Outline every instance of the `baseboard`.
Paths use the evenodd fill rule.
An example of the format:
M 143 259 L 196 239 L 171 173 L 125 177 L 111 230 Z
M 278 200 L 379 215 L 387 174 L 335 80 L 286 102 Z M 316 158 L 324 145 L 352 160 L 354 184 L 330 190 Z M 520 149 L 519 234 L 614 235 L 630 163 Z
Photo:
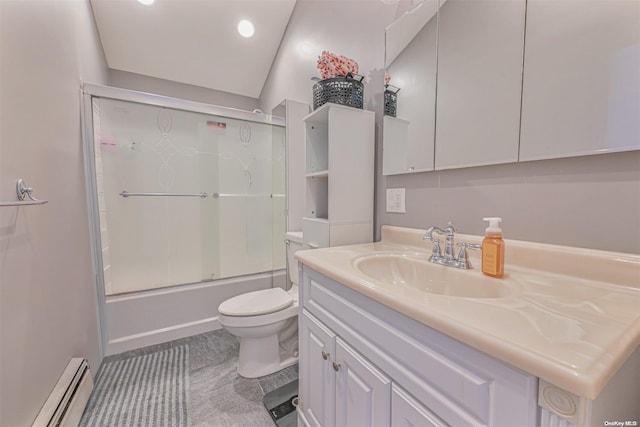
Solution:
M 107 350 L 104 355 L 109 355 L 116 354 L 135 349 L 158 344 L 207 332 L 222 328 L 217 316 L 216 317 L 182 324 L 150 331 L 142 333 L 118 338 L 107 342 Z

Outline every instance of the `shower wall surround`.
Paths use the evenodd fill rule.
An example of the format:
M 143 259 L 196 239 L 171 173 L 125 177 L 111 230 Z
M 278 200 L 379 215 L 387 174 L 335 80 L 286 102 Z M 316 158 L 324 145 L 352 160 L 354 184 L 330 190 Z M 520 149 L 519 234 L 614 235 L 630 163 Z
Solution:
M 284 207 L 284 127 L 125 101 L 94 97 L 92 101 L 96 175 L 105 290 L 106 296 L 269 271 L 284 268 L 285 252 L 283 238 L 285 230 Z M 164 196 L 121 196 L 122 191 L 133 193 L 168 193 Z M 198 197 L 198 193 L 206 193 L 206 197 Z

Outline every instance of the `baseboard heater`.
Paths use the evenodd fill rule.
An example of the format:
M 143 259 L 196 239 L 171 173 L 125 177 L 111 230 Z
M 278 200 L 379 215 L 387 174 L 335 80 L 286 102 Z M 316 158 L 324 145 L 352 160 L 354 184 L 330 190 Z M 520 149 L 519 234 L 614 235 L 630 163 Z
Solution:
M 93 382 L 88 364 L 85 358 L 72 358 L 31 427 L 54 427 L 58 426 L 65 427 L 77 427 L 80 421 L 86 405 L 93 388 Z

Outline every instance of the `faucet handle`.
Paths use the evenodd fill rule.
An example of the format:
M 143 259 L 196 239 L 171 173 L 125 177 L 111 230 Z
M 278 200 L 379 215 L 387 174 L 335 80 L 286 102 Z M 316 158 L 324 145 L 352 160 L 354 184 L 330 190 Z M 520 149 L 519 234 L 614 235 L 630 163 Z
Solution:
M 429 260 L 433 262 L 434 261 L 442 259 L 442 254 L 440 245 L 441 241 L 441 240 L 438 239 L 433 237 L 425 237 L 424 240 L 426 240 L 430 241 L 434 243 L 432 251 L 432 254 Z
M 467 249 L 478 250 L 482 250 L 482 245 L 478 244 L 471 244 L 463 242 L 455 244 L 460 248 L 457 261 L 459 266 L 466 269 L 471 269 L 472 267 L 468 259 Z

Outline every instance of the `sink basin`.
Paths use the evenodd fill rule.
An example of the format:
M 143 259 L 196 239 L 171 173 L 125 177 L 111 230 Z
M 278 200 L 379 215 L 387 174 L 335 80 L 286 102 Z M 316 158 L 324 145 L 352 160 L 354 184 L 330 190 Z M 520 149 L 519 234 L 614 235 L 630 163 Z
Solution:
M 511 292 L 510 288 L 503 280 L 490 278 L 482 275 L 478 275 L 476 271 L 463 270 L 428 262 L 428 255 L 422 254 L 400 252 L 398 253 L 380 253 L 358 257 L 353 262 L 354 267 L 371 280 L 376 283 L 389 286 L 403 286 L 419 290 L 427 293 L 466 298 L 499 298 L 508 296 Z

